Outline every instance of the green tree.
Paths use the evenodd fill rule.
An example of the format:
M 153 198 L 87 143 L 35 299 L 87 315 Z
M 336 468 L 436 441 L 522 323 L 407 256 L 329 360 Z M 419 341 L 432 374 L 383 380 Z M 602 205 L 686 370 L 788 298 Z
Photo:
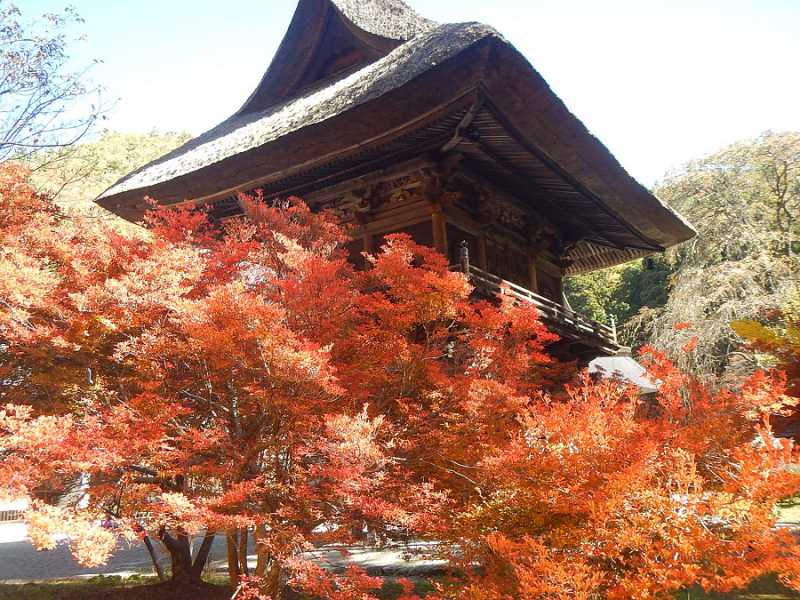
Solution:
M 758 366 L 758 355 L 743 346 L 741 339 L 730 326 L 731 321 L 757 319 L 785 303 L 797 289 L 800 261 L 790 251 L 792 241 L 800 238 L 800 132 L 773 133 L 768 132 L 755 139 L 736 143 L 720 151 L 690 163 L 665 178 L 656 188 L 655 193 L 691 221 L 698 230 L 698 236 L 667 255 L 674 272 L 670 279 L 669 298 L 664 307 L 643 310 L 627 324 L 627 334 L 637 341 L 653 343 L 669 352 L 684 367 L 703 373 L 730 374 L 749 371 Z M 680 352 L 690 336 L 697 337 L 697 352 Z M 691 323 L 691 330 L 674 327 L 678 323 Z
M 566 282 L 566 291 L 572 307 L 578 311 L 602 322 L 608 322 L 613 318 L 618 325 L 623 325 L 643 308 L 660 308 L 667 302 L 668 292 L 668 283 L 671 272 L 671 265 L 662 257 L 649 258 L 570 278 Z
M 668 300 L 669 280 L 673 270 L 663 256 L 647 258 L 629 266 L 624 271 L 621 278 L 620 293 L 627 303 L 629 310 L 621 315 L 621 319 L 624 323 L 637 314 L 643 308 L 658 308 L 664 306 Z

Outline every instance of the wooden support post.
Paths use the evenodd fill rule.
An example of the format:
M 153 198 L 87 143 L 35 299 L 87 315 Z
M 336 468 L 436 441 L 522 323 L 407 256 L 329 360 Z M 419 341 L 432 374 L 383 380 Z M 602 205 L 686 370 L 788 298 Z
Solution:
M 569 302 L 562 279 L 559 284 L 561 303 L 563 310 L 567 313 L 573 318 L 575 314 Z
M 488 271 L 488 263 L 487 242 L 486 237 L 483 233 L 478 237 L 477 258 L 477 263 L 479 268 L 485 271 Z
M 528 266 L 529 282 L 530 290 L 535 293 L 539 294 L 538 277 L 536 263 L 536 254 L 528 254 Z
M 368 253 L 374 253 L 374 239 L 372 234 L 366 231 L 363 236 L 364 251 Z
M 432 215 L 433 238 L 435 247 L 438 251 L 446 256 L 448 255 L 448 249 L 446 227 L 446 222 L 441 205 L 437 204 L 434 204 Z
M 469 275 L 470 273 L 470 266 L 469 249 L 468 244 L 466 240 L 462 240 L 459 245 L 459 262 L 461 270 L 464 274 Z

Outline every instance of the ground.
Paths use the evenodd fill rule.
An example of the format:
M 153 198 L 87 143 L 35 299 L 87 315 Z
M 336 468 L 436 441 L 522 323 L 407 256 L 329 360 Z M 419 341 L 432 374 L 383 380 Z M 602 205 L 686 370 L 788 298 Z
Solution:
M 774 577 L 768 577 L 754 583 L 747 591 L 733 594 L 707 594 L 697 591 L 681 592 L 676 596 L 676 600 L 795 600 L 800 599 L 800 594 L 792 592 L 784 588 L 778 583 Z
M 0 585 L 0 600 L 24 599 L 29 600 L 229 600 L 232 594 L 231 588 L 220 578 L 211 583 L 206 582 L 200 587 L 177 592 L 167 584 L 158 584 L 154 578 L 135 576 L 124 580 L 117 576 L 108 577 L 100 576 L 89 579 L 57 581 L 45 583 L 10 584 Z M 388 578 L 381 592 L 381 600 L 394 600 L 400 595 L 402 587 L 392 578 Z M 422 595 L 431 589 L 430 585 L 420 580 L 416 585 L 416 591 Z M 304 600 L 299 596 L 289 596 L 286 600 Z
M 200 588 L 177 593 L 167 585 L 161 584 L 149 574 L 153 572 L 151 560 L 140 543 L 132 548 L 122 547 L 106 565 L 99 569 L 81 569 L 72 560 L 66 547 L 62 546 L 53 551 L 36 552 L 26 538 L 26 530 L 22 524 L 8 524 L 0 529 L 0 600 L 228 600 L 232 592 L 223 574 L 226 570 L 224 542 L 221 538 L 214 544 L 206 577 L 209 581 Z M 397 576 L 416 576 L 418 594 L 431 588 L 420 576 L 441 574 L 443 565 L 437 562 L 413 559 L 413 551 L 424 548 L 420 543 L 377 551 L 365 548 L 351 547 L 348 559 L 334 547 L 321 549 L 313 554 L 315 561 L 333 570 L 342 570 L 349 561 L 357 563 L 371 574 L 384 576 L 386 582 L 382 594 L 383 600 L 393 600 L 400 595 L 400 587 L 395 580 Z M 800 600 L 800 594 L 794 594 L 780 587 L 774 579 L 766 579 L 754 585 L 746 592 L 729 595 L 707 595 L 697 591 L 685 591 L 676 595 L 676 600 Z M 782 508 L 784 524 L 800 522 L 800 504 L 794 502 Z M 249 556 L 250 562 L 255 565 L 255 556 Z
M 153 578 L 137 576 L 124 580 L 118 577 L 101 577 L 88 579 L 43 583 L 33 583 L 13 585 L 0 585 L 0 600 L 214 600 L 229 600 L 232 590 L 219 579 L 214 583 L 204 583 L 202 587 L 188 590 L 178 593 L 167 585 L 155 583 Z M 772 578 L 756 583 L 748 592 L 726 595 L 706 595 L 696 591 L 677 593 L 675 600 L 799 600 L 800 595 L 791 593 L 783 589 Z M 384 600 L 395 600 L 400 594 L 400 586 L 388 577 L 380 596 Z M 423 594 L 431 588 L 420 581 L 417 585 L 417 592 Z
M 107 564 L 93 568 L 82 568 L 73 560 L 67 547 L 62 544 L 52 551 L 37 552 L 27 538 L 27 531 L 23 523 L 0 525 L 0 583 L 23 583 L 33 581 L 102 575 L 115 575 L 154 574 L 151 558 L 140 541 L 132 546 L 122 543 Z M 440 561 L 430 561 L 415 559 L 407 555 L 426 548 L 424 544 L 410 543 L 380 550 L 353 546 L 349 548 L 349 556 L 345 557 L 338 547 L 332 546 L 321 548 L 310 555 L 313 560 L 327 568 L 338 571 L 344 570 L 349 562 L 354 562 L 373 575 L 420 575 L 440 571 L 445 564 Z M 212 573 L 225 573 L 227 568 L 226 550 L 224 537 L 218 536 L 211 550 L 208 571 Z M 160 549 L 160 544 L 156 544 L 156 550 L 162 565 L 166 568 L 169 563 L 168 556 Z M 252 548 L 248 557 L 251 567 L 255 567 L 256 557 Z M 199 544 L 199 538 L 194 543 Z
M 800 526 L 800 496 L 795 496 L 780 505 L 779 509 L 782 523 L 787 526 Z
M 106 577 L 101 576 L 82 580 L 75 579 L 45 583 L 10 584 L 0 585 L 0 600 L 159 600 L 229 600 L 233 591 L 227 586 L 204 583 L 202 587 L 186 590 L 182 593 L 178 593 L 167 585 L 155 583 L 153 578 L 136 576 L 124 581 L 119 577 Z

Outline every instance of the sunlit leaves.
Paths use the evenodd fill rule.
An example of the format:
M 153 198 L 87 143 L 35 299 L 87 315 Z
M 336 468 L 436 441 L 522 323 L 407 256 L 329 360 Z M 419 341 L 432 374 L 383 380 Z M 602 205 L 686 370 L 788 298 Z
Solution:
M 788 534 L 775 530 L 774 503 L 800 489 L 797 448 L 772 434 L 769 417 L 788 408 L 783 377 L 759 373 L 729 389 L 682 374 L 657 350 L 647 349 L 642 359 L 661 388 L 652 399 L 610 380 L 594 380 L 550 356 L 549 345 L 560 341 L 542 325 L 533 305 L 480 296 L 461 274 L 450 271 L 445 258 L 402 235 L 391 236 L 360 272 L 345 261 L 347 236 L 331 215 L 314 213 L 298 199 L 270 204 L 261 198 L 240 198 L 249 217 L 213 226 L 202 211 L 154 209 L 149 236 L 125 237 L 91 221 L 63 218 L 14 173 L 0 170 L 0 218 L 4 246 L 0 259 L 15 286 L 0 286 L 0 443 L 0 478 L 4 494 L 33 496 L 32 536 L 39 547 L 50 548 L 65 534 L 76 557 L 89 565 L 106 559 L 117 539 L 146 534 L 165 541 L 210 530 L 245 539 L 255 532 L 259 567 L 236 583 L 242 597 L 269 597 L 288 581 L 317 597 L 345 600 L 373 598 L 379 582 L 357 570 L 331 575 L 302 554 L 319 543 L 423 539 L 431 557 L 448 559 L 460 576 L 440 584 L 439 598 L 508 599 L 653 598 L 689 584 L 728 590 L 772 570 L 787 576 L 798 569 L 798 550 Z M 111 516 L 116 529 L 98 528 L 99 519 Z M 684 344 L 697 332 L 682 326 Z M 403 599 L 415 598 L 407 585 Z

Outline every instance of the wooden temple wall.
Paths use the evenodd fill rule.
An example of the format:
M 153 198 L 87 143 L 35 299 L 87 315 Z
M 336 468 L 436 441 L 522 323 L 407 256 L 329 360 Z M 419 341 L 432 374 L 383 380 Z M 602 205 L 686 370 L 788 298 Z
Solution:
M 449 257 L 452 264 L 458 263 L 458 250 L 462 241 L 466 241 L 474 264 L 480 268 L 556 301 L 561 301 L 563 271 L 550 247 L 559 232 L 543 229 L 540 219 L 521 203 L 498 190 L 482 184 L 463 171 L 443 175 L 434 164 L 415 162 L 342 183 L 308 195 L 307 199 L 315 207 L 333 209 L 345 223 L 355 225 L 357 237 L 351 248 L 351 255 L 356 261 L 361 251 L 372 252 L 378 250 L 386 234 L 403 232 L 408 234 L 418 243 L 433 247 Z M 531 227 L 531 222 L 537 223 L 538 227 Z

